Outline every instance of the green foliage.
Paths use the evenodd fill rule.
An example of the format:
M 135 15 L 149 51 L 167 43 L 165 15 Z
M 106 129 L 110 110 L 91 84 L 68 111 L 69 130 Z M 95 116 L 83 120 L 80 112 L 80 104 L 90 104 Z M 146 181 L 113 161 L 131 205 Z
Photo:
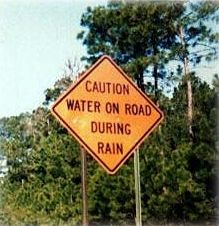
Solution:
M 155 2 L 150 3 L 123 4 L 119 2 L 118 3 L 110 4 L 106 7 L 97 7 L 93 9 L 89 8 L 87 10 L 82 16 L 81 21 L 81 25 L 87 29 L 78 34 L 78 38 L 83 40 L 83 43 L 87 48 L 88 57 L 82 58 L 91 64 L 99 57 L 104 54 L 108 54 L 119 64 L 135 79 L 139 87 L 145 92 L 147 85 L 144 80 L 144 76 L 150 76 L 154 78 L 153 91 L 154 89 L 156 97 L 159 89 L 157 80 L 166 78 L 166 72 L 165 65 L 169 60 L 169 52 L 175 38 L 175 33 L 173 25 L 174 21 L 181 16 L 184 10 L 183 4 L 179 3 L 167 3 L 163 4 Z
M 9 168 L 9 173 L 5 180 L 3 185 L 4 193 L 4 205 L 3 209 L 8 217 L 9 222 L 13 225 L 17 222 L 35 223 L 33 222 L 45 223 L 50 221 L 55 222 L 61 221 L 65 222 L 70 220 L 76 223 L 80 221 L 81 206 L 80 177 L 80 153 L 79 148 L 75 141 L 63 130 L 56 130 L 56 126 L 57 122 L 53 119 L 47 109 L 40 108 L 32 114 L 31 121 L 28 117 L 28 122 L 32 128 L 28 136 L 22 126 L 22 116 L 15 118 L 7 119 L 6 127 L 2 129 L 7 135 L 2 148 L 10 163 Z M 45 121 L 49 123 L 46 126 L 44 123 Z M 25 142 L 27 140 L 30 142 Z
M 110 55 L 129 75 L 133 77 L 142 91 L 149 93 L 154 93 L 156 99 L 159 99 L 160 95 L 159 90 L 166 88 L 177 76 L 177 70 L 171 71 L 172 75 L 170 77 L 167 67 L 168 62 L 176 59 L 181 67 L 186 56 L 188 61 L 195 66 L 204 60 L 210 61 L 217 58 L 218 49 L 217 44 L 219 39 L 219 35 L 208 25 L 209 20 L 216 25 L 218 21 L 218 11 L 219 5 L 209 1 L 204 1 L 195 3 L 189 2 L 167 2 L 163 3 L 159 2 L 142 2 L 138 1 L 133 4 L 120 1 L 110 2 L 107 7 L 98 6 L 92 9 L 89 7 L 86 12 L 82 15 L 81 24 L 85 29 L 78 34 L 78 39 L 82 39 L 83 43 L 87 48 L 87 52 L 88 56 L 81 58 L 89 63 L 96 61 L 101 55 L 106 54 Z M 153 78 L 153 83 L 151 79 L 144 79 L 149 77 Z
M 161 95 L 160 103 L 165 115 L 165 119 L 161 126 L 149 137 L 141 147 L 140 153 L 142 202 L 143 220 L 153 219 L 161 221 L 172 220 L 198 220 L 213 217 L 215 208 L 215 191 L 214 187 L 215 173 L 213 165 L 215 153 L 214 146 L 214 120 L 215 116 L 214 99 L 214 92 L 207 83 L 201 81 L 193 75 L 192 82 L 195 103 L 194 108 L 194 138 L 191 142 L 186 129 L 186 100 L 185 96 L 186 84 L 182 81 L 175 90 L 171 99 Z M 8 159 L 10 171 L 2 186 L 1 217 L 5 223 L 11 224 L 24 223 L 52 223 L 57 224 L 64 223 L 76 224 L 81 222 L 81 205 L 80 150 L 76 143 L 50 114 L 47 108 L 39 108 L 31 114 L 21 114 L 20 116 L 1 119 L 1 148 Z M 105 223 L 120 224 L 134 223 L 135 215 L 135 205 L 133 159 L 131 157 L 115 176 L 110 176 L 88 155 L 88 187 L 89 221 L 100 225 Z
M 214 117 L 212 117 L 214 113 L 214 92 L 205 82 L 201 82 L 198 78 L 193 76 L 193 87 L 196 104 L 194 108 L 195 113 L 194 125 L 195 137 L 192 142 L 189 138 L 186 129 L 186 108 L 183 107 L 186 102 L 184 95 L 186 88 L 186 84 L 180 84 L 175 91 L 171 100 L 164 100 L 165 105 L 160 106 L 164 108 L 165 116 L 165 121 L 161 127 L 147 139 L 142 147 L 141 154 L 141 168 L 142 190 L 143 212 L 145 219 L 156 218 L 164 221 L 168 219 L 189 220 L 193 221 L 195 220 L 208 218 L 214 215 L 215 207 L 215 184 L 212 182 L 215 180 L 214 159 L 215 154 L 214 143 Z
M 133 225 L 135 216 L 134 183 L 133 162 L 132 158 L 128 161 L 129 163 L 124 165 L 115 176 L 110 176 L 97 165 L 92 171 L 92 163 L 91 161 L 88 168 L 89 170 L 88 179 L 89 183 L 88 192 L 89 202 L 89 206 L 90 222 L 97 222 L 101 225 L 108 223 L 123 224 L 131 222 Z
M 175 28 L 177 38 L 173 44 L 171 54 L 173 58 L 183 62 L 186 56 L 188 60 L 193 66 L 199 65 L 203 60 L 209 61 L 217 59 L 218 53 L 218 49 L 217 45 L 219 40 L 219 34 L 209 25 L 209 21 L 210 22 L 216 26 L 218 22 L 219 17 L 218 13 L 219 5 L 212 1 L 202 1 L 194 3 L 192 1 L 187 4 L 187 8 L 181 16 L 181 17 L 177 19 L 174 26 Z

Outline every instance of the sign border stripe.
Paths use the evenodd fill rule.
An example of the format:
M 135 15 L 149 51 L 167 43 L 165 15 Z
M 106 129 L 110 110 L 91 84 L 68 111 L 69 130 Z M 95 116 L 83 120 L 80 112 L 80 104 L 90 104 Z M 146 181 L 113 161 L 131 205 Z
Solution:
M 139 88 L 129 77 L 109 56 L 105 55 L 104 55 L 83 74 L 81 78 L 74 84 L 69 87 L 55 102 L 51 110 L 54 115 L 58 117 L 59 120 L 63 125 L 75 138 L 80 144 L 81 145 L 96 159 L 109 174 L 115 174 L 126 160 L 131 156 L 136 148 L 141 145 L 141 144 L 147 136 L 148 137 L 151 132 L 157 127 L 159 122 L 161 122 L 163 118 L 164 118 L 163 113 L 149 98 L 146 94 L 142 92 Z M 137 141 L 130 149 L 117 165 L 112 169 L 111 169 L 99 158 L 79 135 L 67 124 L 61 116 L 55 109 L 58 104 L 71 92 L 78 86 L 91 74 L 106 58 L 123 76 L 127 81 L 144 99 L 150 103 L 157 112 L 159 115 L 159 117 L 151 126 Z

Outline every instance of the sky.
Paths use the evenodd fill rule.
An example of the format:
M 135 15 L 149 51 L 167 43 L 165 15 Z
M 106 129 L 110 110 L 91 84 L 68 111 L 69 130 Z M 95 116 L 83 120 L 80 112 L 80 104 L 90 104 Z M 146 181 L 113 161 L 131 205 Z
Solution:
M 83 29 L 80 26 L 80 19 L 82 14 L 88 5 L 94 6 L 106 4 L 106 0 L 100 0 L 96 1 L 92 0 L 67 0 L 45 0 L 0 0 L 0 92 L 0 118 L 4 116 L 18 115 L 23 112 L 29 112 L 41 105 L 44 100 L 44 92 L 47 88 L 52 87 L 56 80 L 61 77 L 64 72 L 66 62 L 69 58 L 72 62 L 75 58 L 79 61 L 81 56 L 86 55 L 86 50 L 81 41 L 76 39 L 77 34 Z
M 44 91 L 48 88 L 52 87 L 56 80 L 62 76 L 64 72 L 66 63 L 69 58 L 72 62 L 75 58 L 79 61 L 82 56 L 86 55 L 86 48 L 82 45 L 81 41 L 76 39 L 77 34 L 83 29 L 80 26 L 80 19 L 82 14 L 88 6 L 106 5 L 106 0 L 19 0 L 0 0 L 0 92 L 0 118 L 6 116 L 18 115 L 24 112 L 30 112 L 40 106 L 44 100 Z M 209 65 L 204 65 L 197 71 L 202 78 L 206 79 L 210 82 L 212 77 L 209 77 L 209 70 L 211 75 L 219 71 L 219 64 L 218 61 Z

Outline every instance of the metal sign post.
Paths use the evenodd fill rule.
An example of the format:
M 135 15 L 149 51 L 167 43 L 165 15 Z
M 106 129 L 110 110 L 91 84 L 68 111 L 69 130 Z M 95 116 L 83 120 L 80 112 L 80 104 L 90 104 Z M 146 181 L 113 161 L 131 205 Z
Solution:
M 81 171 L 82 189 L 82 225 L 84 226 L 88 226 L 88 213 L 87 190 L 87 162 L 86 153 L 82 146 L 81 149 Z
M 139 153 L 139 147 L 134 153 L 134 168 L 135 184 L 135 193 L 136 209 L 136 226 L 142 226 L 141 211 L 141 197 L 140 180 L 140 170 Z

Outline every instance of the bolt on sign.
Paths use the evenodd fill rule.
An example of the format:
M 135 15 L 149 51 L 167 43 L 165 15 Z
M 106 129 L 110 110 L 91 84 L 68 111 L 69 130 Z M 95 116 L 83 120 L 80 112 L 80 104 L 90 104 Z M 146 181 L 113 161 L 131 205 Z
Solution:
M 82 77 L 74 84 L 62 95 L 58 99 L 52 107 L 52 113 L 58 120 L 109 174 L 114 174 L 132 154 L 136 149 L 144 140 L 157 126 L 163 118 L 163 113 L 135 84 L 109 56 L 103 56 L 88 70 L 84 73 Z

